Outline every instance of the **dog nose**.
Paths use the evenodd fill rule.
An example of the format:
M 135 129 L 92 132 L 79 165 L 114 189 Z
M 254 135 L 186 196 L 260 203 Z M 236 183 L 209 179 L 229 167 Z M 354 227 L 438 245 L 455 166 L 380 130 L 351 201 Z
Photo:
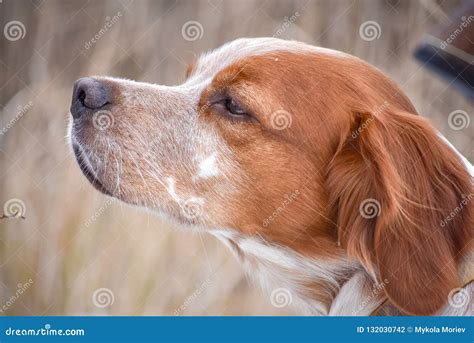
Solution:
M 107 104 L 111 103 L 110 91 L 104 83 L 92 78 L 81 78 L 76 81 L 74 87 L 71 108 L 71 113 L 74 119 L 78 119 L 85 112 L 86 109 L 95 110 L 99 109 Z

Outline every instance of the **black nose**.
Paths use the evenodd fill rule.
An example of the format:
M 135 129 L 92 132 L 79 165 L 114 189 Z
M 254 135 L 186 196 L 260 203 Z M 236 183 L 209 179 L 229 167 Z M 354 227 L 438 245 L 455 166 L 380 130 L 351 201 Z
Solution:
M 109 89 L 104 83 L 92 78 L 81 78 L 76 81 L 74 87 L 71 108 L 71 115 L 76 119 L 80 117 L 87 109 L 91 110 L 95 110 L 99 109 L 107 104 L 111 103 L 111 98 Z

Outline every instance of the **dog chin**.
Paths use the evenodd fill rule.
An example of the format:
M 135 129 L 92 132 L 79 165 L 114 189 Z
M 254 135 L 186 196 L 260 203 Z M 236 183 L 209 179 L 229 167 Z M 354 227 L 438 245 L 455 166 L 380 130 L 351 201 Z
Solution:
M 100 192 L 110 196 L 114 196 L 103 184 L 98 178 L 95 173 L 90 166 L 79 145 L 73 143 L 72 146 L 75 157 L 78 164 L 81 170 L 91 184 Z

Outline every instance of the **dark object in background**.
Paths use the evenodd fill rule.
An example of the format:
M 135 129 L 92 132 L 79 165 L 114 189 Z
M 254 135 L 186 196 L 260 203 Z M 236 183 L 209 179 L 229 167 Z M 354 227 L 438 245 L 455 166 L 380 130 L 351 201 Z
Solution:
M 439 74 L 465 94 L 472 100 L 474 100 L 474 1 L 469 0 L 464 2 L 453 11 L 450 15 L 451 23 L 435 27 L 429 35 L 424 36 L 422 41 L 415 52 L 415 57 L 423 63 L 427 67 Z

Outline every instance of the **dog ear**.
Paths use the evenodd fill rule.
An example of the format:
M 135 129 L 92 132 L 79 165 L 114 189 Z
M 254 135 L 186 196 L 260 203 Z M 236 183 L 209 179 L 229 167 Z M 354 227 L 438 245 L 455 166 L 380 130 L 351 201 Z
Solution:
M 389 299 L 406 314 L 433 315 L 447 301 L 449 292 L 458 285 L 457 259 L 467 242 L 472 242 L 473 214 L 473 203 L 466 202 L 466 197 L 473 193 L 470 177 L 456 154 L 442 140 L 423 118 L 407 112 L 384 110 L 379 113 L 355 113 L 351 131 L 346 133 L 329 167 L 328 178 L 328 189 L 337 220 L 339 239 L 342 246 L 346 248 L 349 256 L 357 258 L 372 275 L 377 275 L 386 284 L 384 288 Z

